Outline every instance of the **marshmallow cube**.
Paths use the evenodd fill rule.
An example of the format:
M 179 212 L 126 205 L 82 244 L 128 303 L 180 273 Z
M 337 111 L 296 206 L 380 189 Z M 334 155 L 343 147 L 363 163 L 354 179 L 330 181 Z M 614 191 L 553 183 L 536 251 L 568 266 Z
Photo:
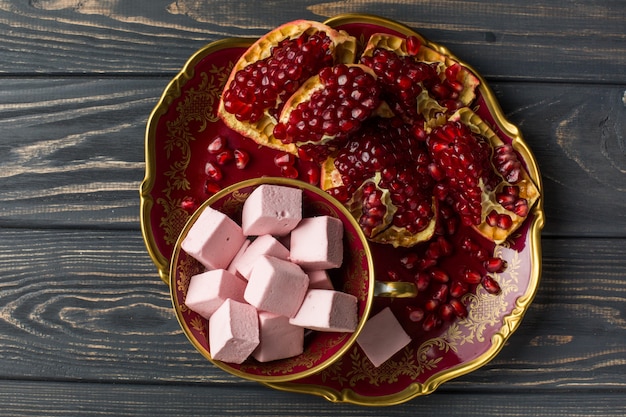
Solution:
M 231 264 L 244 279 L 248 279 L 251 271 L 255 264 L 258 257 L 262 255 L 272 256 L 284 260 L 288 260 L 289 256 L 289 250 L 271 235 L 263 235 L 258 237 L 251 243 L 243 254 Z
M 331 280 L 326 270 L 317 270 L 313 271 L 307 271 L 307 275 L 309 276 L 309 289 L 322 289 L 333 290 L 334 288 Z
M 387 307 L 369 319 L 365 324 L 357 339 L 358 344 L 375 367 L 378 367 L 411 342 L 410 336 L 406 333 L 389 307 Z
M 290 257 L 291 261 L 296 263 L 306 270 L 316 270 L 337 268 L 341 266 L 343 259 L 343 224 L 339 219 L 328 216 L 318 216 L 303 219 L 295 229 L 291 232 L 290 251 Z
M 208 269 L 226 269 L 243 244 L 246 239 L 240 226 L 226 215 L 210 207 L 206 207 L 189 230 L 187 235 L 181 244 L 181 248 L 188 254 L 196 259 Z
M 247 359 L 260 343 L 259 334 L 258 314 L 254 307 L 248 304 L 229 299 L 227 299 L 215 312 L 209 320 L 209 344 L 212 358 L 219 361 L 240 364 Z
M 244 293 L 244 299 L 259 310 L 289 317 L 293 317 L 299 309 L 308 287 L 309 279 L 306 273 L 297 265 L 291 262 L 273 257 L 264 255 L 258 257 L 251 271 L 246 289 Z
M 253 191 L 244 203 L 242 213 L 242 229 L 247 236 L 257 236 L 267 234 L 278 236 L 282 236 L 287 234 L 296 227 L 302 218 L 302 190 L 289 187 L 266 184 L 262 184 Z
M 191 277 L 185 301 L 187 307 L 208 319 L 221 305 L 227 299 L 232 299 L 240 302 L 244 302 L 243 297 L 246 285 L 245 281 L 223 269 L 211 270 Z
M 335 332 L 353 332 L 356 330 L 358 318 L 357 309 L 357 298 L 353 295 L 338 291 L 321 289 L 310 289 L 307 293 L 299 310 L 295 316 L 290 319 L 290 323 L 313 330 Z
M 288 317 L 277 315 L 267 312 L 259 312 L 260 344 L 251 355 L 260 362 L 267 362 L 296 356 L 303 353 L 304 339 L 304 328 L 290 324 Z
M 237 264 L 251 243 L 251 239 L 246 239 L 237 253 L 227 268 L 227 271 L 235 275 L 237 275 Z

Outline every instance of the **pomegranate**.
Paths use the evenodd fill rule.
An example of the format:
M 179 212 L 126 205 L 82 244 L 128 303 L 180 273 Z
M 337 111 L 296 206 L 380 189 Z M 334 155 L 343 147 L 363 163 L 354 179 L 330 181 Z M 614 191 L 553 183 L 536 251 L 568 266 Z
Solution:
M 375 34 L 370 37 L 361 58 L 362 63 L 373 68 L 383 86 L 383 97 L 397 116 L 403 116 L 408 123 L 420 122 L 424 119 L 431 124 L 436 123 L 443 114 L 452 112 L 462 107 L 468 106 L 475 98 L 475 90 L 480 81 L 471 72 L 453 60 L 420 43 L 416 37 L 403 38 L 387 34 Z
M 218 114 L 227 126 L 262 145 L 295 152 L 295 145 L 287 145 L 273 137 L 273 130 L 284 104 L 295 91 L 309 78 L 318 73 L 320 69 L 343 62 L 350 63 L 354 61 L 356 46 L 355 38 L 317 22 L 302 20 L 297 20 L 278 27 L 262 37 L 247 49 L 235 64 L 227 81 L 219 103 Z
M 424 141 L 416 135 L 414 127 L 406 123 L 401 118 L 388 118 L 376 117 L 368 120 L 361 129 L 350 137 L 346 144 L 324 163 L 322 187 L 343 201 L 358 221 L 367 236 L 374 242 L 387 243 L 397 246 L 410 246 L 430 238 L 434 234 L 436 220 L 432 188 L 434 183 L 428 171 L 428 167 L 431 161 Z
M 481 192 L 480 222 L 474 218 L 472 223 L 474 228 L 490 240 L 499 243 L 505 241 L 523 222 L 539 197 L 539 191 L 522 164 L 512 146 L 504 143 L 496 133 L 475 113 L 467 108 L 461 108 L 450 119 L 450 123 L 461 124 L 465 126 L 474 133 L 474 137 L 483 139 L 491 148 L 489 162 L 485 167 L 479 184 Z
M 314 159 L 321 162 L 336 149 L 353 133 L 359 130 L 363 122 L 373 114 L 380 104 L 380 87 L 372 70 L 365 66 L 354 64 L 350 65 L 341 64 L 330 67 L 325 67 L 316 75 L 308 79 L 291 97 L 285 104 L 278 123 L 274 128 L 273 133 L 276 138 L 287 144 L 295 143 L 297 147 Z

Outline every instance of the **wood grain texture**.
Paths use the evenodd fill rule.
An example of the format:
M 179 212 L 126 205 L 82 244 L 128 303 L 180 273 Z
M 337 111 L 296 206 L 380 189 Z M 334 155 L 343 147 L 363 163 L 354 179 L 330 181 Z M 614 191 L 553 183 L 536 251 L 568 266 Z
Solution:
M 133 416 L 143 415 L 156 417 L 165 416 L 222 416 L 245 417 L 249 416 L 330 417 L 342 416 L 375 417 L 393 417 L 423 415 L 435 415 L 481 417 L 492 415 L 501 417 L 554 416 L 583 417 L 622 417 L 626 411 L 622 400 L 611 392 L 601 391 L 593 392 L 592 399 L 575 391 L 537 393 L 531 390 L 500 392 L 487 396 L 472 392 L 441 391 L 429 396 L 417 398 L 406 404 L 385 408 L 368 408 L 345 404 L 330 404 L 321 398 L 290 393 L 272 391 L 262 386 L 247 386 L 235 391 L 222 386 L 128 385 L 68 383 L 9 382 L 0 384 L 0 403 L 3 407 L 3 417 L 15 417 L 29 415 L 60 415 L 70 417 L 113 416 Z
M 12 74 L 45 73 L 170 73 L 177 70 L 192 53 L 208 42 L 231 36 L 259 36 L 281 23 L 300 18 L 322 20 L 343 13 L 360 13 L 375 14 L 402 22 L 418 30 L 429 39 L 444 44 L 488 78 L 528 80 L 559 80 L 616 83 L 625 81 L 626 49 L 624 22 L 626 18 L 626 4 L 619 0 L 603 0 L 594 2 L 535 0 L 520 3 L 513 0 L 482 2 L 466 0 L 383 2 L 374 0 L 326 1 L 273 1 L 269 2 L 180 0 L 97 1 L 59 0 L 6 0 L 0 6 L 0 34 L 2 38 L 0 72 Z

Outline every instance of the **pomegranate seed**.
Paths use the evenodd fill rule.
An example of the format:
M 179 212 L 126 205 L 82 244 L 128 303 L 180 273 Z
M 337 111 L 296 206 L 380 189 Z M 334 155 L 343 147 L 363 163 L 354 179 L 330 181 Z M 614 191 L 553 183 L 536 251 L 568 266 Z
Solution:
M 205 166 L 205 172 L 211 179 L 215 181 L 219 181 L 222 179 L 223 175 L 221 169 L 217 166 L 210 162 L 207 162 Z
M 350 196 L 345 186 L 340 186 L 338 187 L 334 187 L 327 190 L 327 193 L 338 200 L 339 201 L 343 203 L 347 203 L 350 198 Z
M 297 152 L 298 152 L 298 156 L 301 160 L 309 162 L 309 161 L 313 161 L 313 159 L 309 154 L 304 148 L 300 147 Z
M 450 278 L 448 274 L 444 271 L 440 269 L 434 269 L 430 271 L 430 273 L 431 277 L 437 281 L 441 283 L 445 283 L 449 282 Z
M 461 281 L 456 280 L 455 279 L 450 286 L 450 296 L 454 298 L 459 298 L 464 295 L 469 291 L 469 288 L 467 284 Z
M 400 259 L 400 263 L 407 269 L 414 269 L 419 259 L 419 257 L 416 253 L 412 252 L 404 256 Z
M 455 313 L 459 318 L 463 318 L 467 317 L 468 313 L 467 308 L 459 300 L 453 298 L 449 301 L 449 305 L 453 308 Z
M 509 229 L 512 225 L 513 224 L 512 220 L 510 216 L 506 214 L 501 214 L 499 215 L 498 216 L 496 225 L 498 228 L 505 229 Z
M 486 220 L 485 218 L 487 224 L 492 227 L 496 227 L 498 223 L 499 216 L 497 212 L 494 210 L 493 210 L 486 216 Z
M 501 288 L 499 284 L 491 276 L 487 275 L 485 275 L 482 280 L 481 284 L 486 291 L 491 294 L 497 295 L 501 292 Z
M 197 205 L 196 200 L 190 197 L 185 197 L 181 202 L 181 208 L 186 211 L 194 211 L 197 207 Z
M 495 257 L 494 257 L 487 259 L 484 263 L 485 268 L 487 271 L 492 273 L 501 272 L 505 270 L 507 265 L 505 261 L 503 259 Z
M 206 180 L 204 190 L 207 195 L 212 195 L 216 193 L 221 190 L 221 187 L 215 182 L 211 180 Z
M 221 152 L 217 155 L 216 160 L 219 165 L 224 165 L 230 162 L 235 159 L 233 151 L 229 149 L 226 149 Z
M 276 154 L 274 157 L 274 164 L 279 167 L 288 166 L 293 166 L 295 162 L 295 157 L 293 154 L 285 152 L 281 152 L 283 153 Z
M 309 167 L 306 172 L 307 180 L 310 184 L 314 185 L 318 185 L 318 184 L 320 180 L 320 171 L 318 168 L 314 167 Z
M 416 275 L 416 285 L 418 292 L 422 292 L 426 290 L 429 287 L 430 283 L 430 275 L 424 272 L 421 272 Z
M 425 318 L 423 323 L 422 326 L 424 331 L 428 332 L 437 328 L 441 325 L 441 322 L 439 318 L 435 313 L 431 313 Z
M 406 45 L 408 54 L 413 56 L 417 55 L 421 46 L 421 42 L 420 41 L 417 37 L 413 36 L 409 36 L 406 40 Z
M 234 152 L 234 156 L 237 169 L 244 169 L 250 161 L 250 157 L 248 153 L 244 150 L 240 149 L 236 149 Z
M 429 299 L 431 300 L 427 300 L 424 305 L 425 310 L 431 312 L 436 311 L 440 304 L 440 301 L 433 299 Z
M 220 135 L 216 135 L 211 141 L 208 146 L 208 152 L 212 154 L 217 154 L 219 153 L 226 148 L 226 140 Z
M 408 315 L 409 319 L 413 322 L 419 322 L 423 319 L 425 314 L 423 310 L 421 308 L 414 306 L 407 306 L 406 310 L 407 310 Z
M 449 292 L 449 286 L 446 284 L 441 284 L 434 288 L 432 295 L 432 299 L 437 301 L 439 302 L 443 302 L 447 301 Z
M 527 216 L 529 212 L 528 201 L 525 199 L 520 199 L 515 202 L 515 203 L 512 211 L 517 215 L 520 217 L 525 217 Z
M 391 270 L 387 271 L 388 278 L 392 281 L 399 281 L 400 279 L 399 275 L 397 271 L 396 271 Z
M 481 282 L 482 278 L 481 274 L 474 270 L 468 268 L 466 269 L 465 269 L 462 275 L 462 278 L 466 283 L 471 284 L 477 284 Z
M 299 174 L 296 168 L 292 166 L 288 165 L 281 167 L 281 174 L 283 177 L 295 179 L 299 176 Z
M 439 309 L 439 315 L 443 321 L 452 321 L 456 316 L 456 310 L 448 303 L 444 303 Z

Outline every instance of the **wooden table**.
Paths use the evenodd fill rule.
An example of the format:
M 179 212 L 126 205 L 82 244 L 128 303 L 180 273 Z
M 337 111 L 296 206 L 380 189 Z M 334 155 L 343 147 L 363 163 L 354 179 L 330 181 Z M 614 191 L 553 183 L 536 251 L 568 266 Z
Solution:
M 0 12 L 0 416 L 64 415 L 71 416 L 107 415 L 150 416 L 196 415 L 403 416 L 424 415 L 505 416 L 624 416 L 626 408 L 626 2 L 617 0 L 442 1 L 436 2 L 347 1 L 343 2 L 138 0 L 134 1 L 2 0 Z M 519 126 L 538 160 L 543 177 L 547 221 L 543 235 L 543 275 L 537 296 L 518 331 L 495 359 L 481 369 L 442 385 L 434 394 L 384 409 L 332 403 L 315 396 L 282 392 L 229 376 L 206 362 L 185 339 L 172 312 L 167 287 L 162 283 L 146 250 L 139 226 L 139 186 L 144 174 L 144 135 L 147 118 L 169 81 L 195 51 L 211 41 L 230 36 L 258 36 L 281 23 L 298 18 L 321 20 L 346 12 L 375 14 L 405 23 L 469 63 L 488 80 L 510 121 Z

